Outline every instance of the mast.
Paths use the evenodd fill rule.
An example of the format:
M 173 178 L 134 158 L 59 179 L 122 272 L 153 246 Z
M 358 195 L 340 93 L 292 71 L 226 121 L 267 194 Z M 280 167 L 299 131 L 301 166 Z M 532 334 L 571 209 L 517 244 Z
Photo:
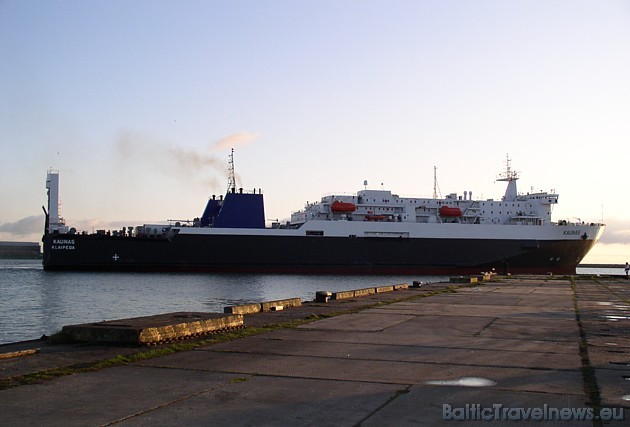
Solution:
M 228 176 L 228 187 L 227 192 L 230 193 L 230 192 L 235 193 L 236 191 L 236 181 L 235 177 L 234 158 L 234 150 L 232 147 L 231 152 L 231 153 L 229 157 Z
M 433 199 L 437 199 L 439 194 L 440 199 L 442 197 L 441 195 L 441 191 L 439 191 L 439 186 L 437 182 L 437 166 L 434 166 L 434 178 L 433 195 Z
M 506 154 L 506 170 L 497 177 L 496 181 L 509 182 L 502 200 L 505 201 L 511 201 L 515 200 L 518 194 L 517 191 L 516 181 L 519 177 L 517 172 L 511 169 L 511 160 L 508 154 Z

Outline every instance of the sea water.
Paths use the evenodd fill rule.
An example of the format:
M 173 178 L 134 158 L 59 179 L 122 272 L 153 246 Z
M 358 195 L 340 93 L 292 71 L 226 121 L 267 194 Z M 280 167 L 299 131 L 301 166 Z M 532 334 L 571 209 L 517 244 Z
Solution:
M 227 306 L 297 297 L 303 300 L 313 300 L 318 290 L 337 291 L 412 282 L 416 280 L 431 282 L 444 281 L 444 276 L 338 276 L 234 274 L 176 273 L 49 272 L 43 270 L 39 260 L 0 260 L 0 344 L 33 339 L 59 332 L 64 325 L 94 322 L 182 311 L 221 312 Z

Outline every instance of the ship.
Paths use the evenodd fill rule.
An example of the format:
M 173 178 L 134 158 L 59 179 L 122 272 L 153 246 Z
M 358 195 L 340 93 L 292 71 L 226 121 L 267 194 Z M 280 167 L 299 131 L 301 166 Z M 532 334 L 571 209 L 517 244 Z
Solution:
M 518 193 L 516 184 L 520 174 L 512 169 L 509 157 L 505 169 L 495 180 L 508 184 L 502 199 L 474 199 L 471 190 L 439 197 L 434 189 L 433 197 L 403 197 L 384 189 L 369 189 L 365 181 L 363 189 L 353 194 L 329 194 L 291 214 L 290 219 L 266 224 L 262 191 L 247 192 L 236 188 L 233 153 L 229 157 L 228 189 L 225 195 L 210 197 L 201 216 L 189 221 L 168 221 L 113 230 L 79 231 L 66 225 L 59 213 L 59 171 L 49 170 L 47 174 L 48 210 L 44 207 L 46 221 L 43 239 L 43 269 L 48 270 L 84 271 L 220 272 L 302 274 L 460 275 L 494 272 L 501 274 L 575 274 L 576 268 L 600 237 L 605 227 L 604 223 L 563 220 L 552 221 L 552 211 L 560 196 L 554 192 Z

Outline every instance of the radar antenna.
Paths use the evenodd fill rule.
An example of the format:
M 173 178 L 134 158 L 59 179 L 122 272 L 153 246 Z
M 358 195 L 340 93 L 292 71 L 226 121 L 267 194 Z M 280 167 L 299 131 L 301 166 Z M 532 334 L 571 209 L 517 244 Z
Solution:
M 505 163 L 506 165 L 506 169 L 504 172 L 500 173 L 496 180 L 499 181 L 503 181 L 510 182 L 518 179 L 518 172 L 512 170 L 511 167 L 511 159 L 509 158 L 509 154 L 506 154 L 506 159 Z
M 231 153 L 229 157 L 228 170 L 228 187 L 227 192 L 230 193 L 230 192 L 235 193 L 236 191 L 236 184 L 234 164 L 234 150 L 232 147 L 231 152 Z
M 502 199 L 504 201 L 513 201 L 517 198 L 518 192 L 517 194 L 516 180 L 518 180 L 518 172 L 511 170 L 511 159 L 509 158 L 509 154 L 506 154 L 506 170 L 497 177 L 496 181 L 503 181 L 508 183 L 505 194 Z

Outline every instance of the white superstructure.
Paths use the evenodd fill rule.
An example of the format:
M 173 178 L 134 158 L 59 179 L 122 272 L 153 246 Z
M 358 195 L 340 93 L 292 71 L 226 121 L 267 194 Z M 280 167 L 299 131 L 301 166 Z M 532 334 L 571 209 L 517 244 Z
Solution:
M 48 209 L 47 216 L 48 214 L 47 233 L 66 233 L 68 229 L 63 218 L 60 215 L 59 190 L 59 171 L 50 169 L 47 174 L 46 187 L 48 191 Z
M 385 190 L 362 190 L 353 195 L 328 195 L 322 198 L 320 202 L 307 205 L 304 210 L 292 213 L 290 226 L 298 226 L 309 220 L 342 220 L 413 223 L 438 223 L 540 225 L 551 224 L 552 206 L 558 203 L 558 194 L 545 192 L 518 194 L 516 187 L 517 174 L 511 170 L 508 162 L 508 169 L 496 180 L 509 182 L 503 200 L 472 200 L 472 192 L 465 191 L 462 196 L 452 192 L 443 199 L 402 197 Z M 341 206 L 341 209 L 335 209 L 335 205 Z

